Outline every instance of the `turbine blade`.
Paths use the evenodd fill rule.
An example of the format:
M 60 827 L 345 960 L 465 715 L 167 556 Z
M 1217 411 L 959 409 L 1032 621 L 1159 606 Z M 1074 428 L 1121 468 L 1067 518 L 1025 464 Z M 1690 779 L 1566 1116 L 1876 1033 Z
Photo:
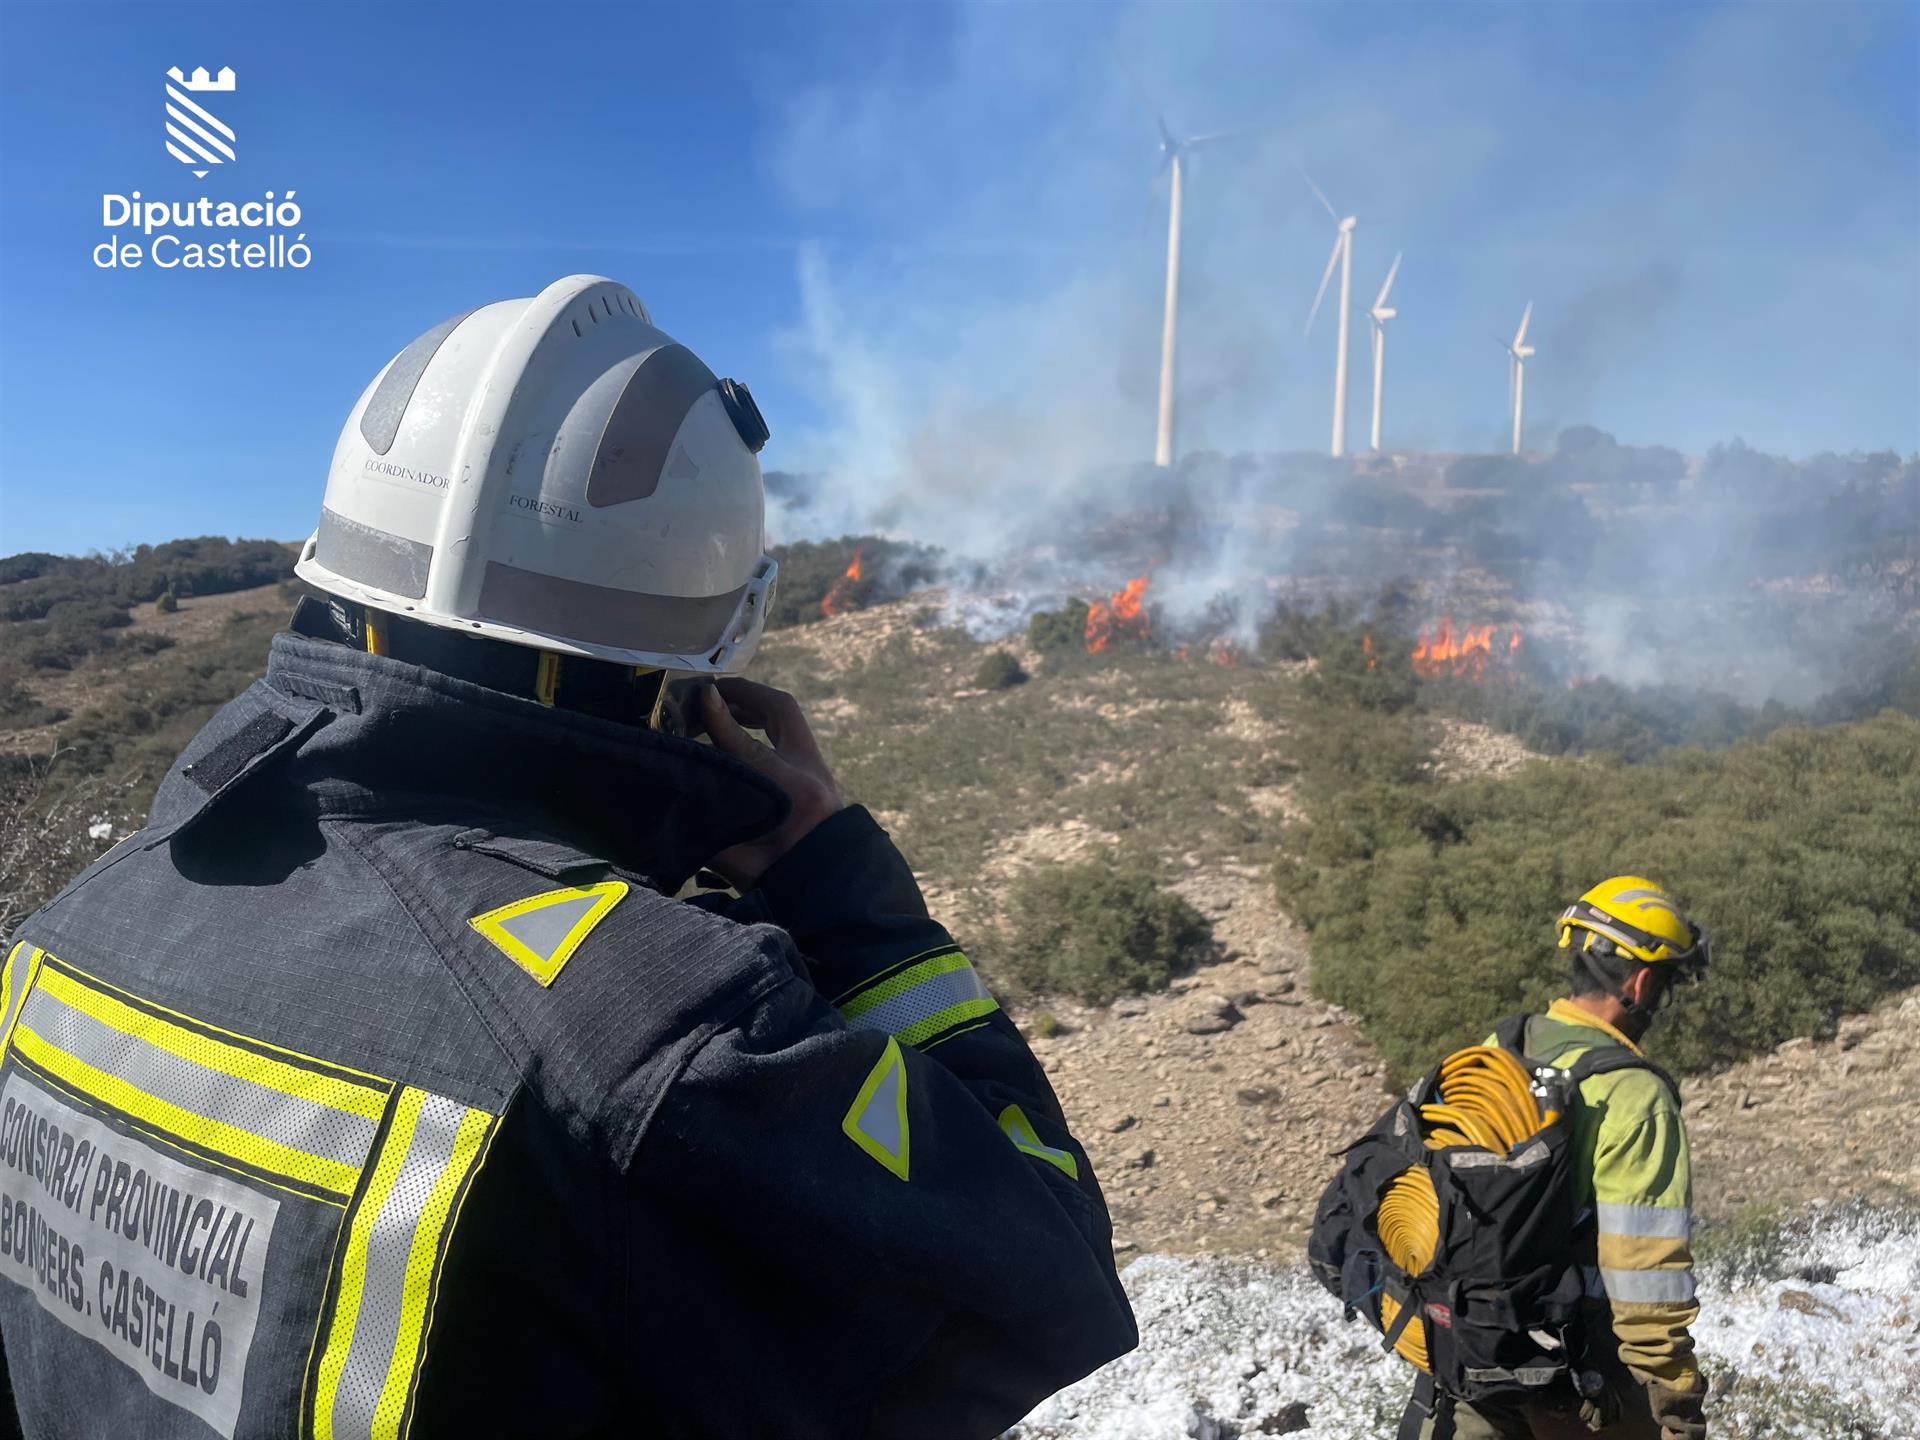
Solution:
M 1384 308 L 1402 258 L 1401 254 L 1396 254 L 1373 308 L 1379 310 Z
M 1513 345 L 1516 350 L 1524 344 L 1525 337 L 1531 316 L 1532 304 L 1529 300 L 1524 312 L 1522 320 L 1514 338 Z
M 1329 215 L 1338 224 L 1341 218 L 1325 195 L 1314 181 L 1303 165 L 1296 165 L 1301 174 Z
M 1304 333 L 1310 334 L 1315 317 L 1325 295 L 1336 265 L 1340 257 L 1345 235 L 1337 237 L 1322 277 Z
M 1179 147 L 1168 127 L 1164 117 L 1138 73 L 1115 51 L 1114 56 L 1115 62 L 1125 75 L 1143 107 L 1157 128 L 1164 149 L 1169 155 Z
M 1264 126 L 1245 126 L 1223 131 L 1210 133 L 1190 138 L 1181 143 L 1184 148 L 1190 150 L 1206 145 L 1243 138 L 1272 127 Z

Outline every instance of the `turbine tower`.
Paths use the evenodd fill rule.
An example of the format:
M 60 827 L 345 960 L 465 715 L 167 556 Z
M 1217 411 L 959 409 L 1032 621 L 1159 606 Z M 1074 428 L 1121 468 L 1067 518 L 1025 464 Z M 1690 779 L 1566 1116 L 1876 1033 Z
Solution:
M 1524 396 L 1525 361 L 1536 353 L 1535 348 L 1525 344 L 1525 337 L 1530 321 L 1532 305 L 1529 301 L 1512 342 L 1500 342 L 1509 353 L 1510 397 L 1512 416 L 1512 453 L 1517 456 L 1522 451 L 1522 431 Z
M 1160 140 L 1161 170 L 1170 174 L 1170 203 L 1155 455 L 1155 464 L 1163 469 L 1172 466 L 1175 434 L 1175 374 L 1177 345 L 1183 188 L 1186 157 L 1199 148 L 1244 133 L 1238 130 L 1212 133 L 1180 139 L 1176 138 L 1138 76 L 1122 62 L 1122 67 L 1155 124 Z
M 1336 238 L 1305 329 L 1309 334 L 1337 263 L 1341 272 L 1335 385 L 1330 455 L 1338 459 L 1346 452 L 1346 406 L 1351 298 L 1352 237 L 1357 224 L 1356 216 L 1341 217 L 1303 167 L 1301 173 L 1337 226 Z
M 1371 450 L 1378 454 L 1382 448 L 1382 393 L 1384 370 L 1384 338 L 1386 321 L 1397 316 L 1397 310 L 1387 307 L 1387 300 L 1401 261 L 1402 256 L 1397 253 L 1373 306 L 1366 313 L 1371 323 L 1373 346 L 1373 381 L 1371 427 Z

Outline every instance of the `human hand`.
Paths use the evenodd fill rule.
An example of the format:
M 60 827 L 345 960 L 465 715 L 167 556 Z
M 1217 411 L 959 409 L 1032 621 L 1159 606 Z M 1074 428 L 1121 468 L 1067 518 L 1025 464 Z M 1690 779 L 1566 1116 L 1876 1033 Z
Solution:
M 770 867 L 822 821 L 845 806 L 836 782 L 820 751 L 797 700 L 785 691 L 744 679 L 727 678 L 708 686 L 701 696 L 701 712 L 715 747 L 747 764 L 780 787 L 793 803 L 787 820 L 772 832 L 721 851 L 707 865 L 740 891 L 751 888 Z M 754 738 L 747 730 L 764 731 L 770 744 Z
M 1610 1391 L 1602 1391 L 1598 1395 L 1582 1399 L 1579 1409 L 1579 1418 L 1588 1431 L 1597 1434 L 1604 1432 L 1618 1417 L 1618 1403 Z
M 1662 1440 L 1706 1440 L 1707 1426 L 1703 1405 L 1704 1395 L 1700 1388 L 1677 1390 L 1656 1384 L 1649 1386 L 1650 1407 L 1654 1417 L 1660 1423 Z

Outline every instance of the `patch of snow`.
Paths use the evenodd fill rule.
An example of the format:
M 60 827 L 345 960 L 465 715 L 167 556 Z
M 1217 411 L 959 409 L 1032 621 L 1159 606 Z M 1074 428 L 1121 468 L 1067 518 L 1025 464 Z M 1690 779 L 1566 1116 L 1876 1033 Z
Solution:
M 1308 1440 L 1366 1440 L 1393 1432 L 1411 1384 L 1413 1370 L 1380 1350 L 1377 1336 L 1361 1322 L 1344 1323 L 1340 1308 L 1299 1266 L 1146 1255 L 1123 1272 L 1142 1332 L 1141 1348 L 1045 1401 L 1009 1434 L 1009 1440 L 1219 1440 L 1289 1432 Z M 1700 1268 L 1702 1316 L 1694 1334 L 1713 1390 L 1710 1416 L 1716 1440 L 1920 1440 L 1920 1217 L 1851 1208 L 1790 1221 L 1769 1244 Z

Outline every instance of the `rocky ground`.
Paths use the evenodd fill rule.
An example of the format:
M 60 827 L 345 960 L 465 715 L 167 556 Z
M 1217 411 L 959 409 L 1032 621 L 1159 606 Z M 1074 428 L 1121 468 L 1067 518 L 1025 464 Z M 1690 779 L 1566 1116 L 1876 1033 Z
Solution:
M 1789 1207 L 1816 1200 L 1863 1196 L 1896 1205 L 1920 1205 L 1920 1048 L 1913 1040 L 1920 1027 L 1920 990 L 1889 999 L 1872 1013 L 1845 1018 L 1832 1040 L 1793 1039 L 1771 1053 L 1685 1085 L 1686 1115 L 1694 1148 L 1699 1204 L 1708 1216 L 1732 1216 L 1745 1210 Z
M 1369 1124 L 1387 1102 L 1382 1064 L 1341 1012 L 1309 997 L 1304 936 L 1275 908 L 1270 881 L 1259 867 L 1242 866 L 1199 872 L 1176 887 L 1211 919 L 1225 958 L 1175 982 L 1169 994 L 1123 999 L 1104 1011 L 1062 1004 L 1048 1011 L 1065 1029 L 1032 1041 L 1107 1189 L 1119 1250 L 1264 1253 L 1302 1238 L 1330 1169 L 1329 1155 Z M 1027 1012 L 1030 1033 L 1048 1028 Z

